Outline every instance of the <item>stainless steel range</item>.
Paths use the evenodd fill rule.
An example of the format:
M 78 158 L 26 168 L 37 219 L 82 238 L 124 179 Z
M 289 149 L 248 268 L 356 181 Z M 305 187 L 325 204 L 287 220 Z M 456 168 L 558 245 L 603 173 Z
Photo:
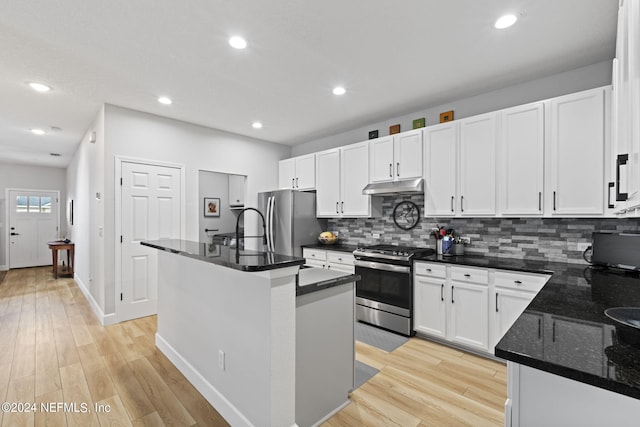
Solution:
M 434 249 L 380 244 L 372 246 L 357 248 L 354 252 L 356 272 L 361 278 L 356 284 L 356 320 L 384 328 L 408 336 L 413 335 L 413 258 L 419 254 L 429 254 L 434 253 Z

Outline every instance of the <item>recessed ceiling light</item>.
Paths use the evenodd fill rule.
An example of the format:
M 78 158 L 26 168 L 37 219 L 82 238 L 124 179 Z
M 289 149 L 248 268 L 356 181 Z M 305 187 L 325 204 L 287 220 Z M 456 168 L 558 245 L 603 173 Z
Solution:
M 516 23 L 517 19 L 516 15 L 508 14 L 502 16 L 496 21 L 494 25 L 496 29 L 504 29 L 509 27 Z
M 170 98 L 163 96 L 158 98 L 158 102 L 165 105 L 170 105 L 172 104 L 172 100 Z
M 336 95 L 344 95 L 346 92 L 345 88 L 343 87 L 338 86 L 333 89 L 333 94 Z
M 37 135 L 44 135 L 45 133 L 45 131 L 41 129 L 35 128 L 30 130 L 32 131 L 31 132 Z
M 247 43 L 245 39 L 241 37 L 237 36 L 234 36 L 229 39 L 229 44 L 236 49 L 243 49 L 247 47 Z
M 261 122 L 253 122 L 252 127 L 256 129 L 261 129 L 263 126 Z
M 40 83 L 34 82 L 30 82 L 29 85 L 32 89 L 38 92 L 47 92 L 51 90 L 51 87 L 47 85 Z

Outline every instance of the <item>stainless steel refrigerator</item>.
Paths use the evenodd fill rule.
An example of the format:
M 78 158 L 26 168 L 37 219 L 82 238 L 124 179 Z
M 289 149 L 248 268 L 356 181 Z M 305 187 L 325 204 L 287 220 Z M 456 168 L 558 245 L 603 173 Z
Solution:
M 269 192 L 259 193 L 258 198 L 259 209 L 264 215 L 266 223 L 267 244 L 264 249 L 275 253 L 302 257 L 301 245 L 313 244 L 318 242 L 318 237 L 321 232 L 326 230 L 326 220 L 316 218 L 316 193 L 291 190 L 276 190 Z

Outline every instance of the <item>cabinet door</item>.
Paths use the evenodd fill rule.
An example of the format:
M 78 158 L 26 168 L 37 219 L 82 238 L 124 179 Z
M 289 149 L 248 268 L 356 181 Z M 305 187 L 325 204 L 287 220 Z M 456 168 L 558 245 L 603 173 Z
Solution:
M 449 314 L 448 334 L 451 341 L 479 349 L 484 351 L 488 351 L 489 340 L 488 307 L 488 286 L 452 281 L 450 290 L 449 303 L 450 307 Z
M 535 295 L 534 293 L 524 292 L 501 288 L 496 288 L 493 297 L 493 305 L 492 339 L 491 352 L 498 342 L 511 327 L 533 299 Z
M 341 166 L 340 170 L 341 182 L 340 188 L 341 192 L 340 213 L 343 216 L 355 217 L 360 216 L 369 216 L 371 211 L 370 196 L 363 195 L 362 191 L 369 182 L 369 141 L 346 146 L 341 148 Z
M 431 278 L 419 276 L 415 276 L 414 281 L 414 327 L 415 331 L 438 337 L 445 338 L 446 332 L 446 306 L 447 296 L 445 295 L 446 279 Z
M 370 182 L 381 182 L 392 181 L 394 178 L 394 140 L 393 136 L 387 136 L 369 141 L 370 151 L 371 152 L 370 165 L 371 175 Z
M 604 89 L 597 89 L 561 97 L 551 100 L 551 132 L 549 144 L 551 170 L 550 175 L 550 207 L 552 215 L 579 215 L 602 214 L 604 210 L 604 157 L 605 138 L 604 131 Z
M 465 216 L 484 215 L 494 215 L 496 211 L 496 192 L 495 169 L 496 143 L 496 127 L 495 112 L 474 117 L 460 121 L 460 213 Z
M 425 172 L 425 216 L 429 217 L 440 216 L 454 216 L 456 211 L 457 195 L 456 187 L 457 183 L 457 123 L 448 123 L 425 128 L 425 154 L 424 158 Z
M 340 148 L 324 151 L 316 154 L 316 178 L 316 204 L 318 217 L 340 217 Z
M 315 154 L 311 154 L 305 156 L 295 157 L 295 188 L 299 190 L 311 190 L 315 189 Z
M 423 157 L 422 153 L 423 147 L 423 129 L 417 129 L 415 130 L 401 133 L 394 136 L 394 146 L 395 174 L 394 179 L 401 179 L 420 178 L 423 174 Z
M 501 111 L 501 128 L 499 154 L 500 207 L 502 215 L 542 215 L 544 155 L 544 111 L 542 103 L 537 103 Z
M 279 185 L 278 183 L 280 189 L 289 189 L 294 188 L 295 182 L 295 161 L 294 157 L 289 159 L 281 160 L 279 163 Z
M 238 207 L 244 205 L 244 194 L 245 176 L 241 175 L 229 175 L 229 205 L 233 207 Z

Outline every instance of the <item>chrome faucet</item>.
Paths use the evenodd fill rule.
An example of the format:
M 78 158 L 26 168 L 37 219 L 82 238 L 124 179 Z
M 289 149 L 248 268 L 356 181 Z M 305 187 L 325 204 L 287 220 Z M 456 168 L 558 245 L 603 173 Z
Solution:
M 240 248 L 239 231 L 239 225 L 240 219 L 246 211 L 251 210 L 256 211 L 259 215 L 262 220 L 263 236 L 243 236 L 243 243 L 242 247 L 244 247 L 244 241 L 245 237 L 257 238 L 262 237 L 265 245 L 267 244 L 266 225 L 265 219 L 262 213 L 256 208 L 249 207 L 241 210 L 238 216 L 236 221 L 235 232 L 235 237 L 237 252 L 238 252 Z

